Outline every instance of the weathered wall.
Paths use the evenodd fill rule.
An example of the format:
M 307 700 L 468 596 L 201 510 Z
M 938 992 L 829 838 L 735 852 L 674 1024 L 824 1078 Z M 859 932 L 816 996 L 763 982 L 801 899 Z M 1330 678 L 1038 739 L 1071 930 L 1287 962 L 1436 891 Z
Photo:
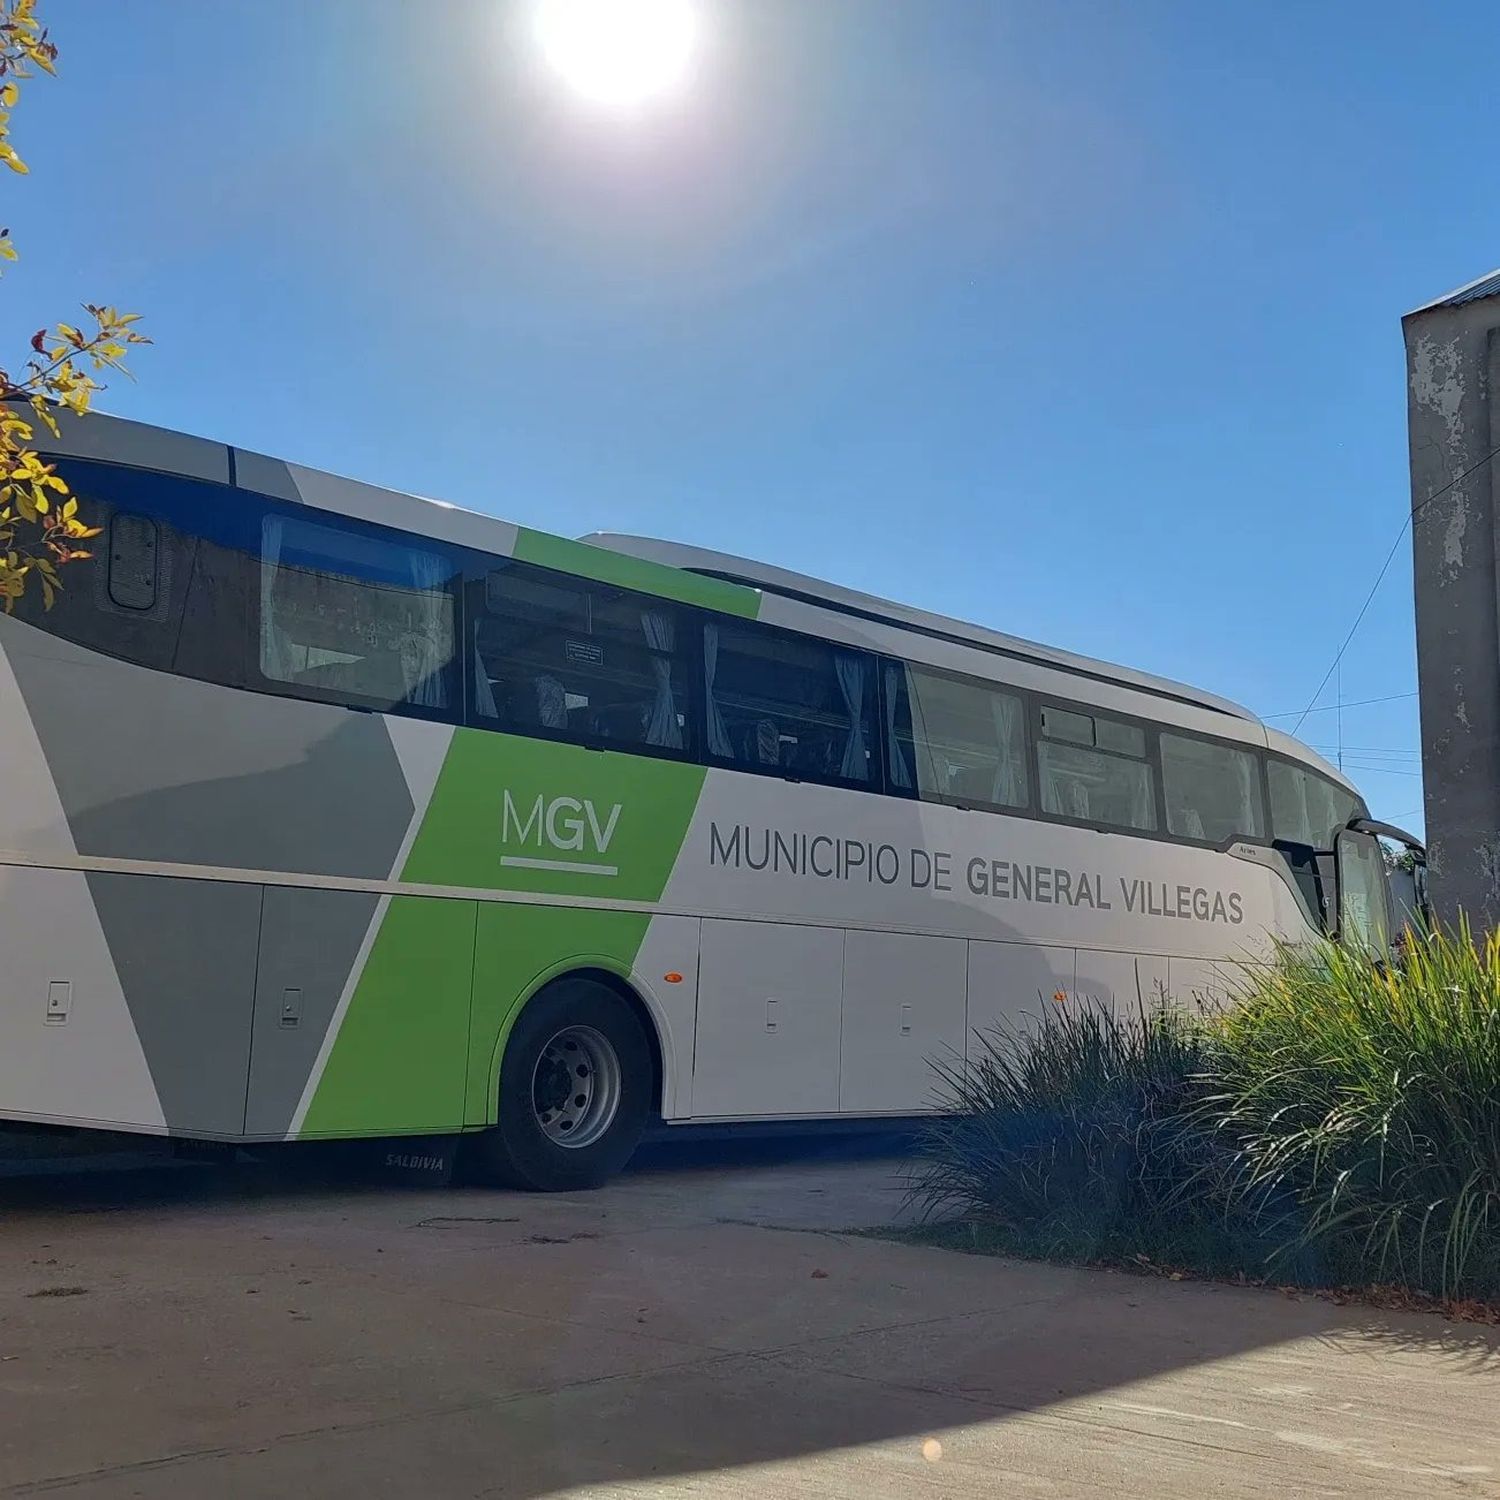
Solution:
M 1483 929 L 1500 925 L 1500 606 L 1497 602 L 1496 500 L 1500 461 L 1483 461 L 1500 442 L 1500 414 L 1491 404 L 1500 385 L 1500 297 L 1493 296 L 1423 309 L 1404 319 L 1407 359 L 1414 574 L 1426 813 L 1432 895 L 1439 914 L 1450 919 L 1462 908 Z M 1476 472 L 1441 495 L 1442 488 L 1477 463 Z

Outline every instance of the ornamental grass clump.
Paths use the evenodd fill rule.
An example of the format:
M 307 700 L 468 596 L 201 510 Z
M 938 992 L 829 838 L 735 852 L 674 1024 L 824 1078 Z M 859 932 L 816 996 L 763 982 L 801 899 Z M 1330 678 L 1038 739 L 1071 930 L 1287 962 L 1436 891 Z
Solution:
M 1124 1016 L 1098 1001 L 1060 999 L 1031 1018 L 977 1035 L 976 1057 L 939 1066 L 945 1110 L 926 1123 L 918 1140 L 912 1195 L 929 1220 L 958 1221 L 978 1231 L 993 1248 L 1078 1259 L 1132 1255 L 1237 1265 L 1248 1252 L 1233 1242 L 1245 1229 L 1224 1197 L 1234 1159 L 1214 1130 L 1199 1119 L 1207 1028 L 1202 1021 L 1162 1004 L 1142 1003 Z
M 1466 927 L 1408 938 L 1394 964 L 1332 944 L 1280 954 L 1275 965 L 1245 982 L 1236 1005 L 1219 1022 L 1202 1058 L 1198 1122 L 1216 1132 L 1235 1157 L 1232 1195 L 1289 1253 L 1314 1254 L 1327 1267 L 1324 1279 L 1388 1284 L 1440 1296 L 1493 1298 L 1500 1293 L 1500 933 L 1476 945 Z
M 1478 944 L 1463 929 L 1409 936 L 1390 962 L 1330 943 L 1281 950 L 1272 965 L 1245 965 L 1232 1004 L 1221 1013 L 1189 1014 L 1162 1002 L 1119 1013 L 1100 1003 L 1059 998 L 1033 1019 L 984 1034 L 970 1059 L 941 1067 L 945 1110 L 927 1123 L 918 1142 L 912 1194 L 949 1244 L 1069 1259 L 1128 1261 L 1322 1286 L 1387 1287 L 1440 1298 L 1500 1301 L 1500 933 Z

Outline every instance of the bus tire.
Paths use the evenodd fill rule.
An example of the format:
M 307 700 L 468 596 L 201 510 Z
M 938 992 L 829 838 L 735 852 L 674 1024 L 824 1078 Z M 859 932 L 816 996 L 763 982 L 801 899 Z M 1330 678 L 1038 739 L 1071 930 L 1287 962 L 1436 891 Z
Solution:
M 567 1191 L 597 1188 L 622 1170 L 637 1147 L 650 1112 L 653 1071 L 649 1045 L 640 1021 L 624 997 L 600 981 L 578 977 L 553 981 L 524 1006 L 507 1042 L 500 1067 L 497 1123 L 476 1139 L 476 1164 L 485 1180 L 533 1191 Z

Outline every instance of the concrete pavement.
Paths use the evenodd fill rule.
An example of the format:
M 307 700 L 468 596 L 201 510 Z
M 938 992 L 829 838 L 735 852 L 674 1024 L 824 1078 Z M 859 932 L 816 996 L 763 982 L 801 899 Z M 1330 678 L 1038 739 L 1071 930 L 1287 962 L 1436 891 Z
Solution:
M 839 1233 L 896 1219 L 902 1201 L 894 1164 L 833 1147 L 797 1161 L 760 1153 L 666 1154 L 602 1192 L 568 1198 L 373 1187 L 264 1169 L 190 1169 L 0 1182 L 0 1493 L 100 1497 L 661 1495 L 1187 1497 L 1500 1494 L 1500 1336 L 1493 1330 L 1256 1292 L 967 1257 Z

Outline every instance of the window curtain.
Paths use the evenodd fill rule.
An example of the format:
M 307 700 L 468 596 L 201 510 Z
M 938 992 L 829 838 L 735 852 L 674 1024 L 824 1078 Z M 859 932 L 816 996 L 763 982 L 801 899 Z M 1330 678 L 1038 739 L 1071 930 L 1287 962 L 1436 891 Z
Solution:
M 475 620 L 473 655 L 474 681 L 474 709 L 477 714 L 492 719 L 499 719 L 499 714 L 487 668 L 479 647 L 479 637 L 481 622 Z
M 675 623 L 671 614 L 663 610 L 642 609 L 640 616 L 644 636 L 651 653 L 651 666 L 655 684 L 655 694 L 646 728 L 645 740 L 648 745 L 681 750 L 683 743 L 682 729 L 679 723 L 673 691 L 671 654 L 675 640 Z
M 1043 741 L 1038 744 L 1038 754 L 1041 807 L 1045 811 L 1081 819 L 1089 819 L 1091 811 L 1088 791 L 1075 768 L 1069 766 L 1064 748 Z
M 1078 781 L 1069 781 L 1064 785 L 1067 794 L 1065 811 L 1076 818 L 1087 819 L 1090 815 L 1091 809 L 1087 789 Z
M 898 697 L 901 685 L 901 674 L 904 669 L 894 664 L 888 664 L 885 671 L 885 684 L 886 690 L 885 711 L 888 760 L 893 785 L 909 791 L 913 786 L 912 771 L 907 759 L 906 748 L 900 743 L 896 728 Z
M 864 659 L 856 655 L 835 652 L 835 672 L 850 720 L 848 732 L 839 773 L 848 780 L 865 781 L 869 779 L 869 761 L 865 730 L 864 703 L 866 680 L 866 665 Z
M 1149 766 L 1139 766 L 1139 773 L 1133 779 L 1131 798 L 1131 821 L 1133 826 L 1142 829 L 1155 828 L 1155 813 L 1152 778 Z
M 1321 779 L 1302 772 L 1299 776 L 1304 788 L 1304 800 L 1308 810 L 1307 815 L 1312 842 L 1319 849 L 1333 849 L 1336 835 L 1346 819 L 1336 799 L 1333 787 Z
M 1259 799 L 1259 788 L 1255 762 L 1247 755 L 1234 753 L 1233 757 L 1236 767 L 1240 805 L 1236 831 L 1252 837 L 1259 837 L 1262 833 Z
M 733 750 L 727 727 L 715 697 L 715 682 L 719 643 L 718 626 L 705 623 L 703 642 L 708 749 L 713 755 L 725 758 L 733 758 Z
M 284 548 L 286 521 L 280 516 L 266 515 L 262 525 L 262 553 L 260 575 L 260 670 L 264 676 L 281 681 L 291 681 L 295 672 L 304 664 L 305 650 L 288 641 L 277 626 L 275 607 L 275 587 Z
M 533 684 L 536 699 L 537 721 L 540 727 L 565 730 L 569 727 L 567 696 L 563 682 L 553 675 L 541 674 L 534 679 Z
M 1313 833 L 1313 816 L 1309 801 L 1309 779 L 1298 772 L 1293 772 L 1287 777 L 1294 791 L 1294 805 L 1293 809 L 1297 822 L 1294 840 L 1315 847 L 1319 845 Z
M 995 693 L 990 699 L 998 754 L 991 799 L 996 803 L 1008 806 L 1024 806 L 1027 800 L 1024 755 L 1025 740 L 1021 700 Z
M 443 559 L 432 553 L 410 550 L 405 552 L 408 571 L 414 591 L 408 626 L 399 636 L 398 646 L 409 703 L 438 710 L 447 707 L 448 669 L 454 655 L 452 598 L 446 589 L 447 573 Z

